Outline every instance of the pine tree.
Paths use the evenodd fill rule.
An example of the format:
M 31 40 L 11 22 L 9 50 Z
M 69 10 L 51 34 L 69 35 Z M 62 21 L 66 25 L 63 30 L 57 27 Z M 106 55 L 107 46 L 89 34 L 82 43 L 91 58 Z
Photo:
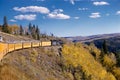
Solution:
M 29 31 L 28 29 L 30 36 L 31 34 L 32 28 L 32 24 L 30 22 L 29 24 L 29 29 L 28 27 Z
M 9 33 L 8 27 L 7 18 L 5 15 L 4 18 L 3 22 L 4 22 L 2 27 L 2 31 L 8 33 Z
M 31 34 L 34 40 L 35 38 L 36 40 L 36 33 L 35 35 L 36 28 L 34 24 L 31 31 Z
M 103 42 L 102 49 L 103 47 L 103 51 L 106 55 L 108 53 L 107 44 L 105 39 Z
M 51 36 L 54 37 L 54 35 L 55 34 L 51 33 Z
M 2 25 L 0 25 L 0 31 L 2 31 Z
M 20 35 L 23 35 L 24 30 L 23 29 L 22 25 L 20 25 Z
M 35 39 L 39 40 L 40 38 L 40 31 L 38 26 L 34 25 L 33 26 L 30 22 L 28 28 L 29 35 L 30 34 L 31 35 L 33 39 Z
M 40 38 L 40 31 L 38 27 L 39 26 L 36 26 L 36 30 L 37 40 L 41 39 Z
M 36 33 L 39 34 L 40 34 L 40 31 L 37 25 L 36 28 Z

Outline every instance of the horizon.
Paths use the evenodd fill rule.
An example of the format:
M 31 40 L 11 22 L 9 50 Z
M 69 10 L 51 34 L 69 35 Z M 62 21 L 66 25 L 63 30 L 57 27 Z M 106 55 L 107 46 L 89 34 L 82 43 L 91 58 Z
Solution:
M 14 0 L 10 1 L 6 0 L 1 0 L 0 3 L 1 7 L 0 8 L 1 15 L 0 13 L 0 24 L 3 24 L 3 17 L 6 16 L 7 16 L 8 23 L 11 25 L 14 24 L 26 26 L 30 23 L 37 25 L 38 25 L 42 33 L 43 32 L 47 32 L 48 34 L 52 33 L 56 36 L 60 37 L 79 36 L 85 36 L 98 35 L 105 34 L 120 33 L 120 4 L 119 6 L 120 1 L 118 0 L 95 0 L 56 0 L 58 1 L 53 0 L 49 1 L 50 0 Z
M 103 34 L 96 34 L 84 36 L 79 35 L 77 36 L 64 36 L 69 38 L 70 37 L 87 37 L 94 36 L 105 35 L 118 34 L 120 34 L 120 33 L 107 33 Z

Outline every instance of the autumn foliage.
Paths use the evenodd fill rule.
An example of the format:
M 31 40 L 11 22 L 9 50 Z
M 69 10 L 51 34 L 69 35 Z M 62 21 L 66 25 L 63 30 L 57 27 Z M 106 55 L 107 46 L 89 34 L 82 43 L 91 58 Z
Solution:
M 91 55 L 90 51 L 91 53 L 91 50 L 95 53 L 96 57 L 99 57 L 100 54 L 99 49 L 98 51 L 96 47 L 94 51 L 94 48 L 92 47 L 86 46 L 86 48 L 83 44 L 79 43 L 75 43 L 77 44 L 72 44 L 64 45 L 62 50 L 64 61 L 65 62 L 64 65 L 68 68 L 72 66 L 74 68 L 79 67 L 77 66 L 81 66 L 81 68 L 85 76 L 85 77 L 89 78 L 86 80 L 116 80 L 116 79 L 112 74 L 112 73 L 106 71 L 105 67 L 104 69 L 103 67 L 99 62 L 95 60 L 95 58 Z M 89 47 L 90 49 L 90 50 L 88 49 Z

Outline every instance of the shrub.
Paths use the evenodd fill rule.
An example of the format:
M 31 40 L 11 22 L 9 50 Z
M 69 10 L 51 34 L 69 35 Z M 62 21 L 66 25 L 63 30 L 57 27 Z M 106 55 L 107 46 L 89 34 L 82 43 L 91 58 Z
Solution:
M 30 55 L 30 59 L 32 62 L 36 62 L 38 54 L 38 52 L 34 49 L 33 49 Z
M 68 78 L 70 80 L 74 80 L 74 79 L 73 75 L 69 72 L 64 72 L 63 76 L 66 78 Z
M 115 67 L 113 70 L 113 73 L 117 80 L 120 80 L 120 68 Z
M 25 67 L 26 65 L 26 58 L 23 56 L 21 56 L 20 59 L 22 67 Z
M 97 48 L 95 47 L 94 43 L 91 43 L 89 46 L 90 53 L 96 58 L 94 59 L 99 59 L 101 51 Z
M 111 71 L 113 67 L 116 63 L 117 62 L 113 60 L 110 56 L 106 54 L 105 56 L 104 54 L 103 60 L 103 64 L 107 69 Z

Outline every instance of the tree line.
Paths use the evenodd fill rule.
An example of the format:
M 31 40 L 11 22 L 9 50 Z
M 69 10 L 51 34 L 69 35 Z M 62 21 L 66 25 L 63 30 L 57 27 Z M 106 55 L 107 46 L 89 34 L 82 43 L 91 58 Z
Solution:
M 40 37 L 44 37 L 44 39 L 47 35 L 48 34 L 44 34 L 40 33 L 40 29 L 39 29 L 38 25 L 36 25 L 29 23 L 30 24 L 26 27 L 24 27 L 21 25 L 19 26 L 15 24 L 13 25 L 9 25 L 7 21 L 7 17 L 5 16 L 4 15 L 3 21 L 3 25 L 0 25 L 0 31 L 7 33 L 16 35 L 27 36 L 34 39 L 39 40 L 40 40 Z

